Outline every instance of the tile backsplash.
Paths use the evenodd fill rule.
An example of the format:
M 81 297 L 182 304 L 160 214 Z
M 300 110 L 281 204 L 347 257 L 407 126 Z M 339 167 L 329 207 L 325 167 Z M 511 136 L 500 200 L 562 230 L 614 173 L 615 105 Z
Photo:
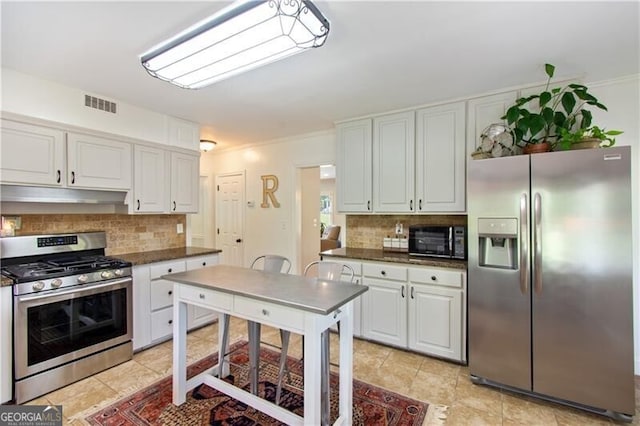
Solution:
M 467 215 L 346 215 L 346 222 L 347 233 L 346 238 L 346 247 L 357 248 L 382 248 L 383 238 L 395 235 L 395 224 L 400 222 L 403 226 L 403 235 L 408 236 L 409 226 L 422 224 L 433 225 L 467 225 Z
M 186 215 L 137 215 L 115 214 L 49 214 L 43 215 L 25 214 L 20 216 L 22 221 L 21 229 L 15 231 L 15 235 L 48 234 L 95 231 L 105 231 L 107 238 L 106 255 L 113 255 L 163 249 L 184 247 L 186 243 L 185 233 L 177 234 L 177 225 L 182 224 L 186 229 Z

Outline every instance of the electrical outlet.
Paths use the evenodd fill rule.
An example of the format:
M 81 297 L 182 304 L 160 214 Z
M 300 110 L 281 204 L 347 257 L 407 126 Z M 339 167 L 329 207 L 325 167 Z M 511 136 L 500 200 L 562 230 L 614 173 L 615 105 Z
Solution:
M 177 226 L 177 234 L 182 234 L 184 232 L 183 225 L 182 223 L 178 223 Z
M 403 227 L 402 223 L 396 223 L 395 228 L 395 234 L 402 234 L 403 232 Z

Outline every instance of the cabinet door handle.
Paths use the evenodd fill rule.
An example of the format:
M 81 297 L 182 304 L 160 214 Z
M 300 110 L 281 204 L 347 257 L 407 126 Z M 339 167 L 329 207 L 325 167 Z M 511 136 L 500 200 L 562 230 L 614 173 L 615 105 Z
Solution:
M 177 206 L 175 201 L 173 201 L 173 211 L 176 211 L 176 208 Z
M 140 208 L 140 201 L 138 198 L 137 203 L 137 209 L 139 212 Z
M 412 300 L 413 298 L 414 300 L 414 289 L 415 289 L 412 285 L 411 290 L 410 296 Z
M 386 276 L 386 271 L 382 270 L 381 273 L 382 276 Z
M 57 175 L 56 182 L 59 183 L 61 182 L 61 171 L 59 170 L 57 170 Z
M 371 205 L 370 207 L 371 203 L 370 201 L 371 200 L 367 201 L 367 210 L 370 211 L 371 209 Z
M 420 198 L 419 203 L 419 210 L 422 211 L 422 201 Z
M 172 294 L 172 290 L 169 290 L 168 293 L 169 296 L 173 295 Z
M 242 241 L 242 239 L 236 239 L 236 243 L 241 243 Z
M 265 309 L 262 309 L 262 314 L 266 316 L 270 315 L 269 314 L 269 311 Z
M 74 184 L 75 184 L 75 173 L 73 170 L 71 173 L 72 178 L 71 183 Z
M 170 326 L 173 322 L 173 320 L 169 320 L 168 323 Z
M 206 266 L 206 264 L 208 263 L 204 262 L 203 261 L 202 266 Z
M 199 298 L 204 300 L 205 299 L 205 295 L 203 294 L 199 294 Z
M 438 280 L 437 279 L 437 277 L 435 276 L 431 276 L 431 280 L 434 281 Z
M 401 294 L 402 298 L 405 298 L 405 289 L 404 285 L 401 289 Z
M 410 211 L 413 211 L 413 200 L 410 200 Z
M 172 268 L 169 268 L 168 271 L 168 273 L 171 273 L 172 272 Z

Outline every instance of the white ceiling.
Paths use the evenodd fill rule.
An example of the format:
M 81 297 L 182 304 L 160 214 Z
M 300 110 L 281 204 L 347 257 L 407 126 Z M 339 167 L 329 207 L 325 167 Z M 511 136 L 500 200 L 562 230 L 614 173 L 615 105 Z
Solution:
M 441 101 L 544 80 L 543 63 L 555 63 L 557 76 L 585 76 L 590 82 L 639 73 L 639 1 L 567 2 L 546 2 L 316 1 L 318 7 L 332 24 L 326 45 L 195 91 L 181 89 L 148 76 L 140 64 L 138 56 L 156 44 L 226 6 L 229 2 L 120 1 L 104 2 L 9 2 L 1 1 L 2 66 L 163 113 L 198 122 L 203 126 L 202 136 L 217 140 L 221 148 L 264 141 L 332 128 L 335 121 Z

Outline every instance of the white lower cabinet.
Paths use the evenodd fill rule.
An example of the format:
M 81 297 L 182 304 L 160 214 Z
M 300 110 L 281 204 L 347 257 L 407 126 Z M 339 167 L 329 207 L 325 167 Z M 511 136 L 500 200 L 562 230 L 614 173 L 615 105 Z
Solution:
M 3 374 L 0 374 L 0 404 L 10 401 L 12 399 L 13 387 L 12 367 L 13 359 L 12 329 L 13 321 L 13 301 L 12 286 L 0 287 L 0 370 Z
M 464 361 L 462 351 L 462 292 L 458 290 L 421 285 L 411 285 L 408 314 L 409 328 L 408 345 L 410 349 L 435 355 L 446 358 Z
M 363 284 L 369 286 L 369 290 L 362 295 L 362 321 L 363 337 L 396 346 L 406 346 L 407 333 L 406 294 L 407 268 L 383 263 L 363 263 Z
M 460 270 L 428 267 L 406 267 L 383 263 L 366 262 L 362 264 L 363 274 L 363 284 L 368 286 L 369 290 L 362 295 L 362 337 L 390 345 L 406 348 L 427 354 L 466 363 L 466 273 Z
M 171 338 L 173 330 L 173 282 L 162 279 L 162 275 L 214 265 L 218 263 L 218 254 L 193 257 L 136 266 L 133 269 L 134 309 L 134 333 L 133 340 L 134 350 L 138 350 Z M 193 329 L 209 323 L 217 318 L 216 312 L 190 305 L 188 311 L 188 328 Z

